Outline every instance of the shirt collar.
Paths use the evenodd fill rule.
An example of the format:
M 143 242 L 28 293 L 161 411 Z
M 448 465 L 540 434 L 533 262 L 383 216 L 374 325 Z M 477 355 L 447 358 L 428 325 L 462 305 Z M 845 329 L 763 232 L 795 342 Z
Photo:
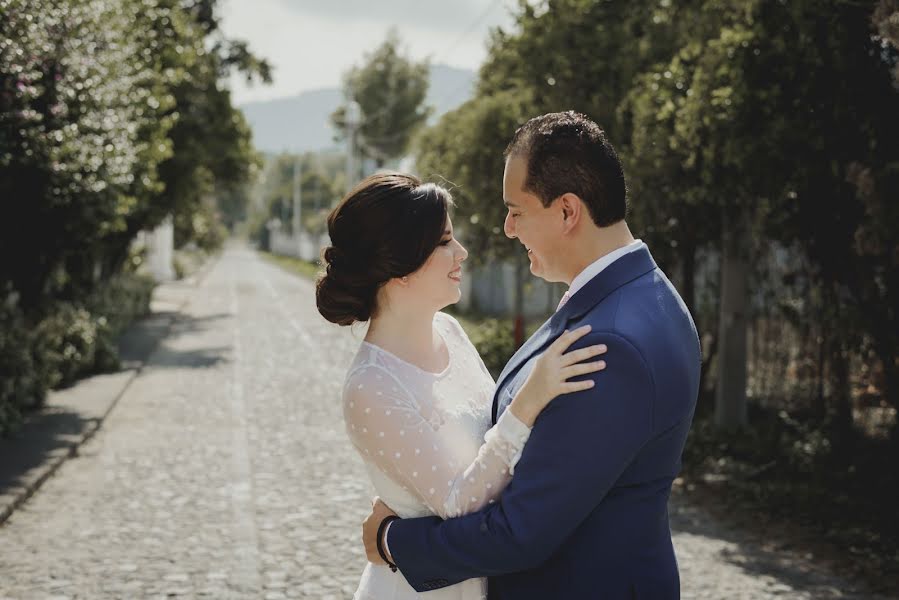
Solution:
M 623 247 L 617 249 L 601 257 L 589 265 L 573 279 L 568 291 L 569 297 L 572 296 L 588 282 L 610 265 L 623 256 L 647 246 L 640 240 L 638 239 L 633 242 Z

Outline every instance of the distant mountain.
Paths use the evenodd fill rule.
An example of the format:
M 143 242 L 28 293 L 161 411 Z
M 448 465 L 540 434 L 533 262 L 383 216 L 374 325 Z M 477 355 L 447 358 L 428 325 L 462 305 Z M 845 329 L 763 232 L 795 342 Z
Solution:
M 432 124 L 444 114 L 456 108 L 473 97 L 477 80 L 477 74 L 473 71 L 458 69 L 444 65 L 435 65 L 431 68 L 430 79 L 430 84 L 426 102 L 433 107 L 434 111 L 429 121 Z
M 244 113 L 252 129 L 255 146 L 258 150 L 269 153 L 319 151 L 331 149 L 338 145 L 333 141 L 334 133 L 329 121 L 329 116 L 343 101 L 342 92 L 337 87 L 301 93 L 295 96 L 266 101 L 249 103 L 240 107 Z M 476 77 L 475 72 L 442 65 L 435 65 L 431 67 L 430 82 L 426 103 L 435 108 L 430 121 L 435 121 L 441 115 L 457 107 L 473 96 Z

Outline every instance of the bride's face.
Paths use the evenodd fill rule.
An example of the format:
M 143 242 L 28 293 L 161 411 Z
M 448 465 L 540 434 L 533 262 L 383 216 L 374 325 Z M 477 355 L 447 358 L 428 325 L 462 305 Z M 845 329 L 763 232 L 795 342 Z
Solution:
M 467 250 L 455 239 L 451 219 L 447 217 L 446 228 L 440 242 L 423 266 L 417 271 L 409 276 L 408 288 L 411 295 L 415 297 L 416 301 L 435 307 L 439 310 L 460 300 L 461 296 L 461 289 L 462 271 L 461 264 L 468 256 Z

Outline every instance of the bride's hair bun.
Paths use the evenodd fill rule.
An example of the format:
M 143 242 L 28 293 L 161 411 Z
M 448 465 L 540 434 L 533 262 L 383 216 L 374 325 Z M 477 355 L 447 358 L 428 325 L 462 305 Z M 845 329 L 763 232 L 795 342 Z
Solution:
M 446 225 L 448 208 L 453 204 L 449 192 L 434 184 L 423 184 L 414 176 L 395 173 L 380 173 L 366 178 L 343 199 L 328 217 L 328 229 L 332 245 L 322 251 L 322 263 L 326 270 L 316 283 L 316 301 L 319 312 L 327 321 L 346 326 L 358 321 L 367 321 L 377 313 L 377 291 L 391 279 L 408 275 L 418 270 L 427 260 L 442 238 Z
M 341 325 L 350 325 L 357 321 L 367 321 L 372 316 L 377 288 L 370 272 L 366 272 L 367 265 L 360 265 L 356 268 L 348 262 L 340 250 L 333 246 L 329 246 L 322 251 L 322 262 L 326 269 L 324 275 L 318 280 L 316 288 L 316 299 L 318 310 L 328 321 Z

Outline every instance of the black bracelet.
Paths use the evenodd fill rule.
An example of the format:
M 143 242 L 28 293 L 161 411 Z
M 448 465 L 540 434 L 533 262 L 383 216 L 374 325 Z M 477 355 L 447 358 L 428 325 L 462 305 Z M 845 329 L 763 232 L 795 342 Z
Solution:
M 389 560 L 383 547 L 383 538 L 385 529 L 390 522 L 401 519 L 399 516 L 393 515 L 389 515 L 382 520 L 377 531 L 377 538 L 376 543 L 378 552 L 380 556 L 390 568 L 392 572 L 397 572 L 397 566 Z

